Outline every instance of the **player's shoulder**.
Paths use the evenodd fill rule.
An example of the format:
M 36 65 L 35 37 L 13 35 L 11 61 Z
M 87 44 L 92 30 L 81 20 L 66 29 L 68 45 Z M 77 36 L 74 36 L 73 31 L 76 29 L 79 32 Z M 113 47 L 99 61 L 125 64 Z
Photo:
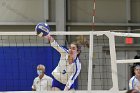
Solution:
M 78 57 L 77 57 L 74 65 L 76 65 L 78 69 L 81 69 L 81 63 Z
M 77 57 L 75 62 L 80 65 L 81 65 L 81 63 L 78 57 Z
M 133 75 L 130 79 L 130 81 L 132 81 L 137 77 L 134 76 Z

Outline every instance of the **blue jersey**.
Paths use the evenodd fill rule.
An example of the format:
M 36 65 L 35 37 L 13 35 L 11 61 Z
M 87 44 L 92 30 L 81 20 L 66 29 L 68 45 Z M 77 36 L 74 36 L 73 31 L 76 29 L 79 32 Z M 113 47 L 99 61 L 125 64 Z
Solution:
M 59 62 L 57 66 L 52 73 L 52 74 L 56 80 L 63 84 L 67 84 L 65 85 L 70 88 L 72 84 L 73 84 L 75 80 L 78 76 L 80 72 L 81 68 L 81 64 L 78 58 L 75 59 L 73 63 L 69 64 L 68 59 L 68 50 L 58 45 L 58 43 L 54 40 L 51 44 L 51 46 L 57 50 L 61 55 Z

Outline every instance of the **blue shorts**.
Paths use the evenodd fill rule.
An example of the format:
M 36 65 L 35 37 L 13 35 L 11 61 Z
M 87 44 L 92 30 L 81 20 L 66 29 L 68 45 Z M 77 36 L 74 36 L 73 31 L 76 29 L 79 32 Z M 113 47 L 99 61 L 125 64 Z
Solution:
M 60 82 L 53 77 L 52 87 L 56 87 L 60 89 L 60 90 L 64 90 L 65 86 L 67 85 Z M 74 83 L 70 88 L 70 89 L 74 89 Z

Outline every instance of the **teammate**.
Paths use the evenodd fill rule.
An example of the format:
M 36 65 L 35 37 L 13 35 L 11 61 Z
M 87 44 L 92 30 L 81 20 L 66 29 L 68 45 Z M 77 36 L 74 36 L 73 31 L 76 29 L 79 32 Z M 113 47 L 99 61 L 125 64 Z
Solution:
M 41 64 L 37 66 L 37 71 L 38 77 L 35 78 L 32 86 L 32 90 L 35 91 L 41 91 L 52 90 L 52 78 L 44 74 L 45 70 L 45 66 Z
M 134 71 L 135 75 L 129 80 L 129 89 L 132 90 L 130 89 L 135 89 L 139 91 L 140 93 L 140 63 L 135 63 L 134 66 Z
M 54 90 L 62 90 L 67 91 L 73 89 L 74 89 L 74 82 L 78 76 L 80 72 L 81 68 L 81 64 L 78 57 L 79 57 L 79 56 L 81 52 L 81 47 L 76 42 L 72 42 L 70 45 L 68 50 L 60 46 L 59 45 L 54 39 L 50 34 L 49 36 L 48 29 L 47 30 L 48 26 L 49 25 L 43 24 L 43 25 L 41 24 L 42 25 L 38 24 L 36 27 L 37 32 L 38 36 L 42 36 L 47 39 L 48 39 L 52 47 L 58 51 L 61 55 L 59 62 L 57 66 L 52 73 L 53 77 L 53 81 L 52 86 Z M 40 29 L 38 29 L 39 25 Z M 43 26 L 42 27 L 41 29 L 41 26 Z

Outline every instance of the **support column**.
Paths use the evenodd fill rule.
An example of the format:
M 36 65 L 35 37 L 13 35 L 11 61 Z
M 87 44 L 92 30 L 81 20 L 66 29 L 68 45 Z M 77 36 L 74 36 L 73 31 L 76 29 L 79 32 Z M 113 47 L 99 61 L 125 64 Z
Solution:
M 48 0 L 44 0 L 44 20 L 48 20 L 49 18 L 49 7 Z
M 126 0 L 126 22 L 129 23 L 131 22 L 131 0 Z M 128 27 L 127 31 L 128 29 L 128 32 L 131 32 L 131 27 Z
M 126 19 L 127 17 L 126 22 L 129 22 L 127 23 L 131 22 L 131 0 L 126 0 Z
M 66 0 L 56 0 L 56 31 L 66 31 Z M 65 43 L 65 36 L 57 36 L 56 39 L 60 40 L 58 41 L 60 45 L 64 45 Z

